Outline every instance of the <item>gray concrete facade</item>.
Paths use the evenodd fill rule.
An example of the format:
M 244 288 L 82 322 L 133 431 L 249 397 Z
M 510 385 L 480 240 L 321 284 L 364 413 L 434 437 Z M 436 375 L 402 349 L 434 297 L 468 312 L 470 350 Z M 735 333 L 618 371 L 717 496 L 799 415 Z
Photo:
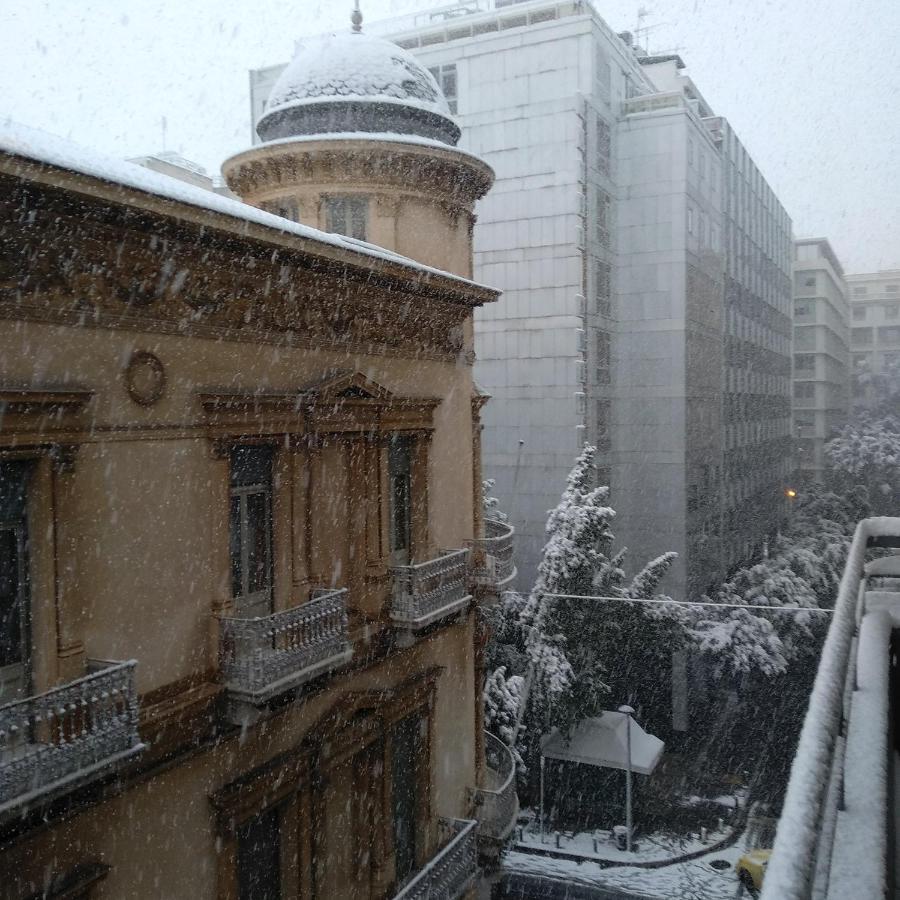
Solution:
M 616 535 L 634 566 L 671 549 L 680 556 L 663 588 L 674 596 L 695 595 L 715 585 L 729 568 L 760 549 L 785 512 L 781 497 L 790 466 L 790 221 L 724 119 L 715 117 L 675 57 L 647 59 L 625 38 L 615 35 L 589 2 L 472 0 L 400 22 L 365 25 L 389 36 L 431 68 L 455 104 L 464 148 L 484 158 L 497 172 L 495 187 L 479 205 L 475 237 L 475 278 L 504 291 L 501 301 L 476 315 L 476 380 L 494 399 L 484 409 L 483 469 L 517 529 L 518 587 L 529 589 L 541 554 L 547 511 L 556 505 L 575 457 L 586 440 L 600 447 L 598 478 L 611 486 Z M 257 115 L 280 66 L 251 73 L 251 102 Z M 738 410 L 753 418 L 752 428 L 735 419 Z
M 826 238 L 814 238 L 795 241 L 793 266 L 794 296 L 793 421 L 795 440 L 795 459 L 799 481 L 822 482 L 827 463 L 824 447 L 834 432 L 845 424 L 848 416 L 850 383 L 849 313 L 848 293 L 842 267 Z

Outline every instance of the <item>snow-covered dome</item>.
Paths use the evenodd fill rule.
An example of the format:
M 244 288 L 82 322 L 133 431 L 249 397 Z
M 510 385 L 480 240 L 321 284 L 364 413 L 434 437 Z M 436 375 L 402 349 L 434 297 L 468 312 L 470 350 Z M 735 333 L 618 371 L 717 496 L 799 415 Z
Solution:
M 365 33 L 349 32 L 299 42 L 295 57 L 276 82 L 267 101 L 266 110 L 257 124 L 257 132 L 264 141 L 310 134 L 344 132 L 387 132 L 428 137 L 455 145 L 460 137 L 460 129 L 453 120 L 446 100 L 432 74 L 409 53 L 392 42 Z

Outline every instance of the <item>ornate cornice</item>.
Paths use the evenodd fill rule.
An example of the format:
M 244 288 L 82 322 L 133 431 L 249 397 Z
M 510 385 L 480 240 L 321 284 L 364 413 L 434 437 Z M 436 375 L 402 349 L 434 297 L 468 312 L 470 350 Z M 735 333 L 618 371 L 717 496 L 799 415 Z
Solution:
M 153 211 L 103 203 L 68 190 L 0 176 L 0 318 L 24 319 L 88 327 L 122 328 L 233 340 L 451 360 L 460 349 L 452 334 L 478 304 L 494 298 L 497 293 L 425 271 L 414 280 L 402 260 L 373 259 L 370 267 L 339 258 L 337 251 L 317 256 L 303 248 L 311 241 L 296 237 L 295 247 L 281 245 L 292 236 L 264 228 L 272 243 L 162 217 Z
M 241 197 L 266 196 L 308 184 L 341 186 L 359 184 L 378 185 L 412 195 L 418 194 L 443 204 L 456 215 L 469 215 L 474 202 L 486 194 L 493 182 L 494 173 L 486 163 L 451 147 L 442 148 L 384 141 L 368 141 L 363 138 L 345 139 L 334 138 L 325 140 L 298 140 L 252 148 L 227 160 L 223 166 L 223 172 L 230 188 Z

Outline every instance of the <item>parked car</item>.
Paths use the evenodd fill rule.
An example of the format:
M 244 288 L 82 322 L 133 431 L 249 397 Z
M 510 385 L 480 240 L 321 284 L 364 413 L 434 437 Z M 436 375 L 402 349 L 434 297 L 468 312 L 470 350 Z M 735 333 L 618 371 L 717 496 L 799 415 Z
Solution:
M 771 853 L 771 849 L 757 849 L 748 852 L 741 856 L 735 866 L 740 882 L 752 897 L 757 897 L 762 887 L 765 873 Z

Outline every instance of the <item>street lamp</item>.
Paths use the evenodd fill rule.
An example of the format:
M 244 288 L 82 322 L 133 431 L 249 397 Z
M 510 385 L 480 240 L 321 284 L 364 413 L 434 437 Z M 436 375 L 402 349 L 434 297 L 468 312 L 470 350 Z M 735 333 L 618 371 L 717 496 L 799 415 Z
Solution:
M 632 768 L 631 745 L 631 721 L 635 711 L 631 706 L 623 705 L 617 710 L 626 716 L 626 753 L 627 759 L 626 782 L 626 850 L 629 854 L 632 850 L 632 834 L 633 822 L 632 799 Z

